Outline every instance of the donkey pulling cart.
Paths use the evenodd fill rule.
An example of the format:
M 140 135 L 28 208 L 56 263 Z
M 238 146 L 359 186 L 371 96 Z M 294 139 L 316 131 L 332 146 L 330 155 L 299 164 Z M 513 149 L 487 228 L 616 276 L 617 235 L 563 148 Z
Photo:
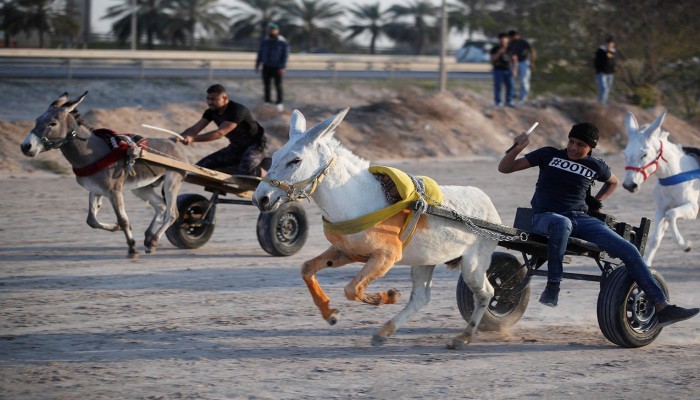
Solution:
M 501 330 L 514 325 L 524 314 L 530 298 L 530 281 L 532 276 L 546 276 L 548 272 L 538 270 L 547 260 L 547 238 L 533 233 L 530 224 L 532 209 L 518 207 L 513 228 L 472 219 L 466 222 L 499 240 L 499 246 L 521 253 L 524 261 L 520 262 L 514 254 L 494 251 L 487 275 L 496 293 L 491 300 L 479 326 L 482 330 Z M 591 258 L 599 267 L 601 274 L 564 273 L 564 278 L 600 282 L 601 289 L 598 296 L 597 307 L 598 324 L 605 337 L 611 342 L 623 347 L 633 348 L 645 346 L 653 342 L 663 329 L 658 326 L 653 305 L 629 275 L 621 260 L 614 258 L 592 243 L 576 238 L 570 238 L 567 246 L 565 262 L 570 262 L 573 255 Z M 642 218 L 638 227 L 617 220 L 611 215 L 593 214 L 609 225 L 614 231 L 636 246 L 643 256 L 652 220 Z M 459 311 L 467 322 L 475 308 L 473 294 L 460 275 L 457 287 L 457 299 Z M 668 297 L 668 288 L 661 274 L 652 269 L 653 276 Z
M 173 245 L 182 249 L 190 249 L 202 247 L 211 237 L 215 228 L 216 206 L 222 204 L 253 205 L 251 198 L 261 179 L 253 176 L 231 175 L 194 165 L 142 149 L 138 149 L 135 158 L 180 170 L 187 173 L 184 181 L 202 187 L 212 195 L 208 198 L 199 194 L 180 194 L 177 199 L 178 219 L 166 230 L 166 236 Z M 256 231 L 259 244 L 269 254 L 275 256 L 289 256 L 298 252 L 306 242 L 308 231 L 308 225 L 304 209 L 296 203 L 289 203 L 272 212 L 261 212 L 257 220 Z M 238 198 L 222 198 L 230 194 Z

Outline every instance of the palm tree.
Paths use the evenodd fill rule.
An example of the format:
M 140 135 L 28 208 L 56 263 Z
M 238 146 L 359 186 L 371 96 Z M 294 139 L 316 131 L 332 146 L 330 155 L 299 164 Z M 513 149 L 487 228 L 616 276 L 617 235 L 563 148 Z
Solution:
M 435 23 L 439 8 L 435 6 L 428 0 L 414 0 L 407 5 L 395 5 L 389 8 L 388 12 L 392 14 L 396 22 L 387 27 L 388 35 L 398 42 L 410 43 L 415 49 L 416 54 L 423 54 L 426 42 L 431 39 L 437 42 L 439 34 L 439 30 Z M 397 21 L 403 18 L 411 18 L 413 22 L 412 26 Z M 432 19 L 433 25 L 428 22 Z
M 230 28 L 234 40 L 254 37 L 256 33 L 260 35 L 258 40 L 262 40 L 265 37 L 267 25 L 271 22 L 282 23 L 283 19 L 282 14 L 283 6 L 287 5 L 288 0 L 238 0 L 241 5 L 232 7 L 234 21 Z
M 152 49 L 157 36 L 171 19 L 171 16 L 162 11 L 165 0 L 137 0 L 137 8 L 135 12 L 137 13 L 137 43 L 139 43 L 141 37 L 145 32 L 147 44 L 147 48 Z M 105 15 L 100 19 L 111 19 L 119 17 L 119 19 L 112 24 L 112 31 L 117 37 L 120 44 L 125 44 L 131 35 L 131 17 L 134 11 L 132 9 L 132 0 L 125 0 L 122 4 L 109 7 Z
M 376 54 L 376 42 L 379 36 L 384 33 L 386 27 L 384 18 L 386 11 L 381 11 L 379 1 L 373 4 L 365 5 L 355 4 L 355 8 L 349 10 L 354 20 L 352 24 L 347 27 L 351 32 L 347 39 L 352 39 L 365 32 L 369 32 L 370 36 L 369 54 Z
M 5 34 L 4 43 L 4 47 L 10 47 L 12 37 L 20 33 L 24 27 L 24 13 L 19 8 L 16 1 L 10 0 L 2 0 L 2 7 L 0 10 L 0 30 L 3 30 Z
M 189 33 L 190 43 L 190 48 L 195 49 L 197 29 L 200 29 L 208 33 L 222 34 L 226 31 L 224 27 L 228 19 L 216 9 L 219 7 L 218 0 L 166 0 L 165 7 L 171 11 L 171 15 L 176 21 L 180 21 L 184 24 L 183 29 Z
M 51 32 L 51 27 L 50 22 L 53 14 L 50 9 L 55 0 L 18 0 L 18 4 L 24 15 L 23 24 L 23 31 L 29 33 L 35 30 L 39 32 L 39 45 L 42 49 L 44 46 L 44 34 Z
M 297 0 L 284 6 L 284 11 L 288 13 L 289 22 L 280 24 L 283 30 L 282 34 L 288 37 L 292 43 L 301 43 L 306 51 L 309 52 L 316 46 L 328 45 L 334 47 L 339 45 L 338 35 L 334 30 L 339 26 L 338 17 L 342 16 L 344 9 L 332 0 Z
M 459 33 L 467 32 L 467 40 L 471 41 L 474 33 L 479 30 L 483 30 L 484 27 L 493 25 L 494 22 L 486 7 L 491 3 L 489 0 L 457 0 L 455 4 L 450 4 L 451 9 L 448 14 L 448 20 L 449 26 L 454 26 Z

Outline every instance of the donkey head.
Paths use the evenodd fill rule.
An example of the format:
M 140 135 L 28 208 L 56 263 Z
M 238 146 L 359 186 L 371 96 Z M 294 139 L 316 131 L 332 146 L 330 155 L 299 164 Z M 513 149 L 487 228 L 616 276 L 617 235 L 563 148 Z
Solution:
M 289 138 L 288 142 L 273 154 L 271 166 L 265 177 L 256 190 L 253 196 L 253 203 L 264 212 L 276 209 L 281 203 L 310 195 L 315 187 L 325 174 L 335 160 L 335 153 L 333 143 L 333 134 L 349 110 L 347 108 L 337 114 L 323 121 L 310 129 L 306 130 L 306 121 L 302 113 L 297 110 L 293 112 L 290 123 Z
M 651 123 L 639 127 L 637 120 L 631 112 L 627 112 L 625 125 L 628 137 L 628 143 L 624 151 L 627 165 L 625 178 L 623 182 L 623 187 L 631 192 L 637 191 L 645 180 L 658 169 L 658 163 L 662 156 L 662 141 L 667 138 L 668 132 L 661 130 L 661 126 L 665 117 L 668 112 L 664 111 Z
M 86 92 L 74 101 L 69 101 L 69 97 L 68 93 L 63 93 L 58 99 L 51 103 L 47 111 L 38 117 L 35 122 L 35 126 L 27 136 L 21 145 L 21 150 L 26 156 L 33 157 L 44 151 L 57 148 L 64 144 L 74 136 L 77 124 L 71 114 L 87 95 Z M 67 121 L 72 120 L 72 124 Z

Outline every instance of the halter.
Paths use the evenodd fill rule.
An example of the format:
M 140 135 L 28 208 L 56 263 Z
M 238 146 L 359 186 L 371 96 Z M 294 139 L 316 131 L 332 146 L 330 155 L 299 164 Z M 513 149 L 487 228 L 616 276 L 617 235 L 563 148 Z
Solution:
M 270 179 L 266 177 L 261 180 L 275 187 L 277 187 L 285 191 L 289 202 L 296 201 L 297 199 L 308 198 L 316 189 L 318 185 L 325 177 L 328 173 L 330 169 L 335 163 L 337 158 L 335 153 L 328 164 L 322 169 L 311 177 L 296 183 L 288 184 L 278 180 Z M 310 186 L 310 190 L 305 190 Z
M 660 141 L 660 147 L 659 152 L 657 156 L 653 161 L 642 167 L 625 166 L 625 170 L 630 170 L 642 173 L 644 180 L 645 181 L 654 173 L 659 169 L 659 159 L 664 161 L 668 161 L 663 157 L 663 141 Z M 651 173 L 647 173 L 647 169 L 652 166 L 653 164 L 655 168 Z

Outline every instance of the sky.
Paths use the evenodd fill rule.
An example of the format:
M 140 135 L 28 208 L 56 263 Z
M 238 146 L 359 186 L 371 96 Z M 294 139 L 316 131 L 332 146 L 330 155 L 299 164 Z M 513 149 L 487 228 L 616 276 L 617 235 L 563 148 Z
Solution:
M 92 33 L 104 33 L 108 32 L 113 20 L 102 20 L 101 17 L 105 15 L 108 7 L 116 5 L 123 4 L 125 0 L 93 0 L 91 17 Z M 337 0 L 338 4 L 373 4 L 379 2 L 383 10 L 395 4 L 400 4 L 403 0 Z M 459 47 L 465 38 L 450 34 L 450 48 L 454 48 Z M 233 5 L 236 2 L 233 0 L 219 0 L 224 7 Z M 441 0 L 430 0 L 437 6 L 441 4 Z

